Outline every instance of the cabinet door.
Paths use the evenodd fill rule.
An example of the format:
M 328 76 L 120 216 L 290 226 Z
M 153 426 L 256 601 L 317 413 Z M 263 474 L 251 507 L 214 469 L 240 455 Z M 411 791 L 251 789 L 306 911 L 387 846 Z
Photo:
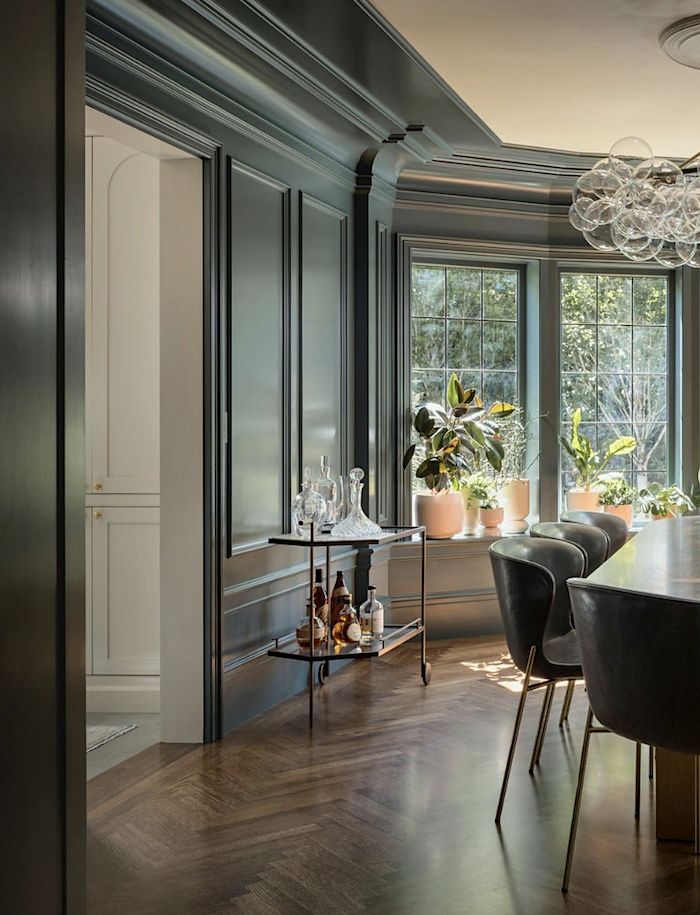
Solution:
M 160 264 L 159 225 L 159 161 L 105 137 L 92 138 L 92 178 L 91 263 L 89 368 L 86 382 L 91 443 L 90 458 L 92 468 L 90 490 L 105 493 L 157 493 L 159 489 L 159 286 Z
M 94 508 L 92 519 L 92 587 L 93 602 L 92 617 L 93 671 L 95 675 L 118 674 L 159 675 L 160 562 L 159 557 L 159 508 Z

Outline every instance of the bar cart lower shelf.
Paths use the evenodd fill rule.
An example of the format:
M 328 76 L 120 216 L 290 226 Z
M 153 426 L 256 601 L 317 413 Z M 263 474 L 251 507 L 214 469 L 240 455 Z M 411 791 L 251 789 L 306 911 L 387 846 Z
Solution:
M 328 535 L 316 535 L 312 524 L 308 539 L 297 535 L 286 535 L 270 538 L 270 544 L 303 546 L 309 550 L 309 576 L 311 605 L 314 618 L 313 599 L 315 561 L 314 548 L 325 548 L 326 588 L 330 600 L 330 573 L 331 549 L 335 546 L 376 547 L 403 540 L 421 541 L 421 572 L 420 617 L 406 624 L 385 624 L 383 637 L 367 644 L 336 646 L 330 637 L 317 647 L 299 648 L 293 633 L 275 641 L 275 646 L 267 651 L 270 656 L 309 663 L 309 727 L 313 728 L 314 708 L 314 689 L 313 664 L 319 662 L 318 679 L 321 686 L 325 683 L 330 671 L 330 662 L 336 660 L 355 660 L 381 657 L 419 635 L 421 640 L 420 675 L 426 687 L 431 681 L 431 667 L 426 658 L 426 536 L 424 527 L 401 527 L 383 528 L 381 534 L 373 538 L 350 540 L 335 538 Z

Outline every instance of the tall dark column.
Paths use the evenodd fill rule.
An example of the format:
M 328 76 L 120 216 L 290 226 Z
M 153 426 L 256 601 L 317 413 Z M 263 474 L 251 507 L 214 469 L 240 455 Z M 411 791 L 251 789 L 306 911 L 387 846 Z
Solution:
M 85 758 L 84 706 L 83 361 L 84 10 L 73 0 L 28 0 L 4 5 L 0 43 L 3 91 L 0 97 L 1 194 L 0 239 L 0 515 L 0 729 L 0 809 L 4 812 L 0 844 L 0 910 L 15 915 L 80 915 L 84 912 Z

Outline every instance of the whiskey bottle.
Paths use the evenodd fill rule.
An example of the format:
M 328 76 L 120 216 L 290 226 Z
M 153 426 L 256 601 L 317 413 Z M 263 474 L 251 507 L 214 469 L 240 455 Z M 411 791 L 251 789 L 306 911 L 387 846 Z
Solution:
M 340 646 L 358 644 L 361 639 L 361 629 L 356 610 L 352 607 L 351 596 L 348 594 L 343 597 L 343 604 L 339 614 L 338 619 L 333 628 L 332 633 L 335 643 Z
M 323 586 L 323 571 L 320 567 L 315 570 L 315 583 L 313 593 L 314 606 L 316 614 L 323 622 L 327 627 L 329 620 L 329 611 L 327 594 Z
M 307 600 L 307 615 L 296 625 L 296 639 L 301 649 L 308 649 L 311 641 L 310 632 L 312 631 L 311 626 L 311 614 L 310 601 Z M 326 625 L 319 616 L 314 616 L 313 625 L 313 647 L 317 648 L 324 642 L 326 635 Z
M 332 630 L 338 620 L 339 615 L 343 605 L 345 596 L 350 596 L 350 593 L 345 584 L 343 573 L 342 571 L 338 571 L 335 584 L 332 592 L 330 606 L 330 625 Z

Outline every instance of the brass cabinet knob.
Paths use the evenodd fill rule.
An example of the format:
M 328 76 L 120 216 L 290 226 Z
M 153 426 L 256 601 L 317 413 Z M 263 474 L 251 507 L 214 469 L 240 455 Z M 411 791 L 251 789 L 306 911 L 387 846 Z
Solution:
M 98 511 L 95 511 L 93 514 L 93 518 L 96 520 L 100 519 L 102 516 L 102 512 Z
M 100 482 L 96 482 L 94 485 L 94 490 L 97 491 L 101 491 L 102 489 L 102 485 Z

